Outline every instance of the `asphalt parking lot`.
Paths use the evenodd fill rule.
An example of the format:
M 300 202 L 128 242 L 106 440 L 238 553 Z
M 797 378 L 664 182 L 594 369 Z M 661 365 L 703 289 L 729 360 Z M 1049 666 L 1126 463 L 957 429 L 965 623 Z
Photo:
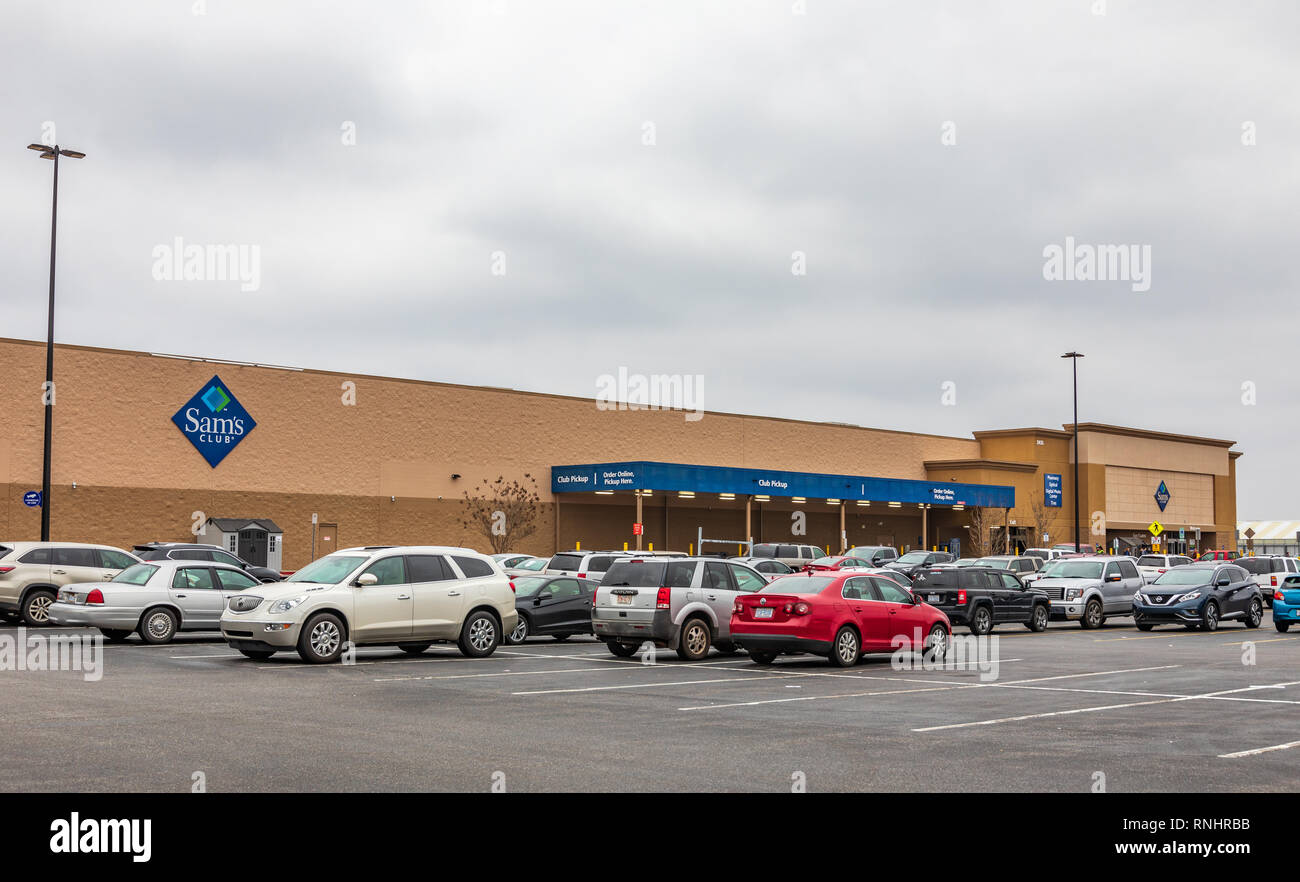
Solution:
M 8 791 L 187 791 L 199 771 L 209 791 L 486 791 L 503 785 L 507 791 L 788 791 L 799 781 L 810 791 L 1090 791 L 1103 774 L 1107 791 L 1294 791 L 1300 772 L 1300 634 L 1277 634 L 1268 616 L 1258 631 L 1230 624 L 1211 634 L 1169 628 L 1141 634 L 1123 619 L 1092 632 L 1062 622 L 1037 635 L 1019 626 L 999 627 L 997 679 L 985 683 L 979 670 L 895 670 L 888 655 L 870 657 L 853 669 L 833 669 L 822 659 L 798 655 L 759 669 L 742 654 L 690 664 L 663 650 L 653 665 L 615 658 L 590 637 L 560 643 L 543 637 L 475 662 L 442 645 L 414 659 L 393 648 L 360 649 L 355 665 L 308 666 L 289 653 L 262 662 L 245 659 L 211 634 L 185 635 L 159 648 L 138 642 L 104 646 L 103 679 L 90 683 L 78 672 L 0 671 L 4 710 L 0 723 L 0 789 Z M 1254 665 L 1243 664 L 1248 640 L 1254 643 Z

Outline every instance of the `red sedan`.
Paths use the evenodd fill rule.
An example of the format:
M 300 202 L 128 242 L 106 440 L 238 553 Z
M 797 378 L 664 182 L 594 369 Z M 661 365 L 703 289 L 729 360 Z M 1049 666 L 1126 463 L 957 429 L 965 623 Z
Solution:
M 839 574 L 824 571 L 780 577 L 758 592 L 739 595 L 734 603 L 730 626 L 733 643 L 746 649 L 754 663 L 768 665 L 781 653 L 808 653 L 825 656 L 836 666 L 847 667 L 856 664 L 864 653 L 891 652 L 901 648 L 924 653 L 930 658 L 942 657 L 947 651 L 951 635 L 951 624 L 943 611 L 928 605 L 887 577 L 849 572 Z
M 846 569 L 868 569 L 874 567 L 870 562 L 856 557 L 841 555 L 832 555 L 815 559 L 803 566 L 802 572 L 813 572 L 836 571 Z

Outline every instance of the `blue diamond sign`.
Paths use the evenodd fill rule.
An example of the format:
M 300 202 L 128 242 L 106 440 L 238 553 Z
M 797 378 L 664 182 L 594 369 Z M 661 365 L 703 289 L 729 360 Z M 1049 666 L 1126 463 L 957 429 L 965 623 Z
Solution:
M 257 424 L 218 376 L 213 376 L 171 419 L 213 469 L 231 452 Z
M 1164 511 L 1171 497 L 1168 489 L 1164 481 L 1161 482 L 1154 496 L 1154 497 L 1161 511 Z

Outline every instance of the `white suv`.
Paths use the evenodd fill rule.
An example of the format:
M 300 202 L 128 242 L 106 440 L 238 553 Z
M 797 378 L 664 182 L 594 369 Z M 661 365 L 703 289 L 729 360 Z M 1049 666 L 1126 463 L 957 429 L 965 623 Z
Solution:
M 345 549 L 318 559 L 282 582 L 266 583 L 231 597 L 219 623 L 225 641 L 249 658 L 266 659 L 278 651 L 294 649 L 308 663 L 328 663 L 337 660 L 347 645 L 395 645 L 410 654 L 420 654 L 435 642 L 456 641 L 465 657 L 482 658 L 493 654 L 502 636 L 514 630 L 517 619 L 513 584 L 494 560 L 470 549 L 439 546 L 374 546 Z
M 1258 586 L 1266 604 L 1271 608 L 1274 593 L 1287 576 L 1297 572 L 1297 559 L 1292 557 L 1268 554 L 1242 558 L 1232 561 L 1233 564 L 1246 570 L 1250 575 L 1253 582 Z

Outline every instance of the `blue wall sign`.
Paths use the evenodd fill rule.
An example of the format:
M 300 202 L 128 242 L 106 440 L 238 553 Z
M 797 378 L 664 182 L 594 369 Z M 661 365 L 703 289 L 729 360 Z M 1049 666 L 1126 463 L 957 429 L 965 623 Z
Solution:
M 215 468 L 243 439 L 257 424 L 221 380 L 219 376 L 213 376 L 171 419 L 210 465 Z
M 1154 495 L 1154 497 L 1162 513 L 1164 511 L 1171 497 L 1170 493 L 1163 479 Z
M 1062 507 L 1062 482 L 1060 474 L 1052 474 L 1044 473 L 1044 497 L 1045 507 Z
M 553 493 L 644 489 L 668 492 L 683 491 L 832 499 L 1006 508 L 1015 507 L 1015 492 L 1013 486 L 973 484 L 780 471 L 639 461 L 551 467 Z
M 37 507 L 42 505 L 42 493 L 37 491 L 27 491 L 23 497 L 24 504 L 29 507 Z

